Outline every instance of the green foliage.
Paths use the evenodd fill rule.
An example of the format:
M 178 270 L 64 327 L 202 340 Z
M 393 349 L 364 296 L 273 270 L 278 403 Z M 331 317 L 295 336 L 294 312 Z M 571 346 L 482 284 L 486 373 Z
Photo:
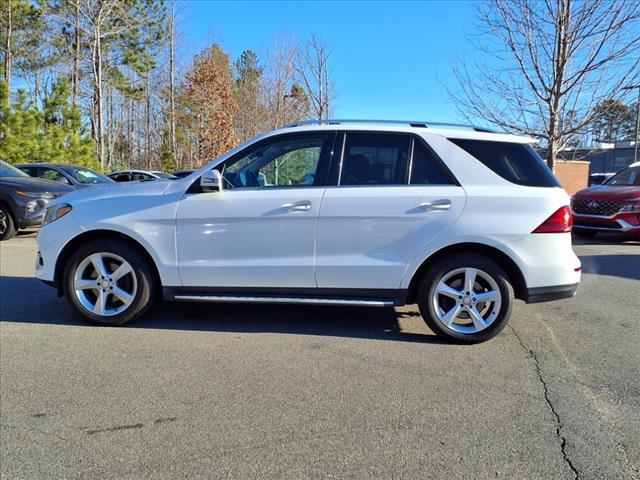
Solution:
M 617 141 L 629 140 L 633 137 L 635 129 L 635 116 L 632 108 L 616 100 L 608 100 L 603 102 L 596 107 L 595 112 L 598 117 L 593 123 L 592 127 L 594 138 L 597 142 L 604 142 L 611 143 Z
M 161 169 L 166 172 L 172 172 L 178 169 L 178 166 L 175 158 L 168 145 L 164 145 L 161 154 Z
M 0 82 L 0 158 L 12 163 L 46 162 L 75 164 L 95 168 L 97 165 L 93 158 L 93 143 L 81 122 L 79 111 L 69 104 L 69 84 L 64 80 L 58 80 L 44 101 L 42 111 L 27 101 L 23 91 L 18 91 L 16 100 L 10 107 L 6 107 L 7 87 L 6 82 Z
M 33 67 L 32 63 L 38 61 L 33 54 L 39 49 L 41 40 L 41 33 L 44 25 L 42 19 L 42 10 L 33 2 L 26 0 L 0 0 L 0 51 L 3 55 L 2 64 L 7 54 L 5 50 L 9 12 L 11 13 L 11 57 L 16 63 L 15 67 L 25 70 Z

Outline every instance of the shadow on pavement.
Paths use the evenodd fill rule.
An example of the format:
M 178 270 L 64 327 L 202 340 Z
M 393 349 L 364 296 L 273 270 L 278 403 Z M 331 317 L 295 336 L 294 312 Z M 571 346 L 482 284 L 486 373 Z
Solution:
M 574 245 L 614 245 L 633 246 L 637 247 L 640 246 L 640 237 L 632 238 L 630 236 L 617 234 L 602 233 L 591 239 L 580 237 L 574 234 L 572 238 Z
M 582 263 L 582 272 L 586 274 L 594 274 L 620 277 L 635 280 L 640 280 L 640 250 L 637 255 L 620 254 L 598 255 L 584 255 L 579 257 Z
M 398 324 L 401 318 L 415 316 L 412 312 L 403 313 L 390 308 L 345 307 L 317 306 L 235 304 L 213 303 L 207 304 L 164 302 L 157 305 L 141 319 L 130 324 L 126 328 L 141 328 L 243 333 L 274 333 L 329 336 L 441 344 L 447 342 L 431 334 L 403 332 Z M 55 290 L 43 284 L 35 278 L 3 276 L 0 280 L 0 320 L 13 322 L 84 326 L 91 326 L 83 322 L 71 309 L 64 298 L 57 298 Z

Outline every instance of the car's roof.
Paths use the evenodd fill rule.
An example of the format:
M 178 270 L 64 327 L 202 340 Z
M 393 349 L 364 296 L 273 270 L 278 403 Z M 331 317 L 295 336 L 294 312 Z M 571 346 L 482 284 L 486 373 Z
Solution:
M 408 121 L 382 120 L 324 120 L 320 121 L 304 121 L 284 126 L 271 133 L 278 133 L 302 131 L 339 130 L 402 132 L 408 132 L 420 134 L 434 134 L 448 138 L 499 141 L 521 143 L 536 143 L 536 139 L 529 137 L 491 131 L 483 128 L 469 125 L 449 124 L 434 122 Z

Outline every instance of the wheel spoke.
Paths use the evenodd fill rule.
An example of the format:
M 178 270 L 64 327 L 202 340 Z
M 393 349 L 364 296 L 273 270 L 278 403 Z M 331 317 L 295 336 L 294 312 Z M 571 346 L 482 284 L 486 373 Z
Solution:
M 437 284 L 436 291 L 439 294 L 452 298 L 457 299 L 461 294 L 462 293 L 454 289 L 442 281 Z
M 488 326 L 486 322 L 478 310 L 477 310 L 475 306 L 467 309 L 475 327 L 478 331 L 482 330 Z
M 77 291 L 78 290 L 99 289 L 100 287 L 97 283 L 95 279 L 78 279 L 74 280 L 74 287 Z
M 492 302 L 499 301 L 501 297 L 500 298 L 500 293 L 497 291 L 491 290 L 493 291 L 484 292 L 476 294 L 475 293 L 476 302 Z
M 477 269 L 473 268 L 465 268 L 464 273 L 465 278 L 464 279 L 464 287 L 467 292 L 473 293 L 473 289 L 475 282 L 477 273 Z
M 122 301 L 125 307 L 128 306 L 133 302 L 134 296 L 125 291 L 118 287 L 114 287 L 114 288 L 111 292 L 113 295 Z
M 120 279 L 133 271 L 131 266 L 129 265 L 130 264 L 125 262 L 120 265 L 110 276 L 114 282 L 118 281 Z
M 104 315 L 106 308 L 107 299 L 109 294 L 101 290 L 100 290 L 93 309 L 93 312 L 98 315 Z
M 450 309 L 446 314 L 442 316 L 441 321 L 444 325 L 448 327 L 452 324 L 453 320 L 457 317 L 461 310 L 461 308 L 460 304 L 456 302 L 455 306 Z
M 94 254 L 90 256 L 91 262 L 98 276 L 104 278 L 108 277 L 109 274 L 104 263 L 102 254 Z

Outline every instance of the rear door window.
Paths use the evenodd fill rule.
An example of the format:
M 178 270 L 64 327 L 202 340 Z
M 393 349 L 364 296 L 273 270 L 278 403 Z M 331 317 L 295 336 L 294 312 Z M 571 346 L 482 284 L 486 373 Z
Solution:
M 402 185 L 407 183 L 407 173 L 410 143 L 410 135 L 378 133 L 371 133 L 347 133 L 340 179 L 340 185 Z
M 530 145 L 517 143 L 449 138 L 451 142 L 464 150 L 507 181 L 520 185 L 536 187 L 560 187 L 559 183 L 551 171 L 540 157 Z

